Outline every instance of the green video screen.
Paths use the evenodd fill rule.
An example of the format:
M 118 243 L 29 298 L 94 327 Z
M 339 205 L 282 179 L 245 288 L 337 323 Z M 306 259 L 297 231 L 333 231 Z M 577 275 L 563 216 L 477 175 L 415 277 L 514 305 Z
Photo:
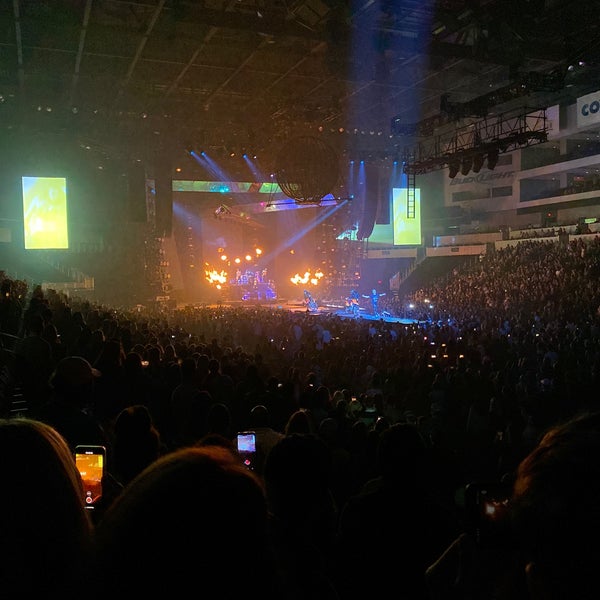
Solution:
M 66 177 L 37 177 L 23 176 L 22 181 L 24 232 L 24 243 L 25 249 L 68 249 L 68 243 Z

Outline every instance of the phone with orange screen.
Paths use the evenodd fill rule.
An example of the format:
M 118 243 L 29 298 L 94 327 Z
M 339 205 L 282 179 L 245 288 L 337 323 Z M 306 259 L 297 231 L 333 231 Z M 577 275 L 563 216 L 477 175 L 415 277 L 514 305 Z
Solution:
M 92 510 L 96 508 L 101 500 L 103 495 L 103 478 L 105 474 L 106 462 L 106 447 L 99 445 L 78 445 L 75 449 L 75 461 L 83 482 L 84 490 L 83 501 L 86 509 Z
M 465 502 L 468 520 L 476 539 L 481 543 L 491 542 L 495 544 L 506 540 L 509 526 L 510 499 L 511 489 L 508 484 L 497 482 L 482 483 L 472 482 L 465 487 Z

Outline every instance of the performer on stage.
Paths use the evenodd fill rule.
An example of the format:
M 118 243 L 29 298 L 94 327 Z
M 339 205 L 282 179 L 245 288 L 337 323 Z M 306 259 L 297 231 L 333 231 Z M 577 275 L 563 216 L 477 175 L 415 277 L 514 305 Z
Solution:
M 308 290 L 304 290 L 304 301 L 306 305 L 307 309 L 307 311 L 314 311 L 318 310 L 318 306 L 316 301 L 313 298 L 311 294 Z
M 378 293 L 374 287 L 369 295 L 362 294 L 362 296 L 371 300 L 372 310 L 373 314 L 379 316 L 379 307 L 378 309 L 379 301 L 379 297 L 387 295 L 384 293 Z
M 346 307 L 347 311 L 351 313 L 355 316 L 357 316 L 359 312 L 360 307 L 359 306 L 359 299 L 360 297 L 358 291 L 354 289 L 352 289 L 349 294 L 349 295 L 346 299 Z

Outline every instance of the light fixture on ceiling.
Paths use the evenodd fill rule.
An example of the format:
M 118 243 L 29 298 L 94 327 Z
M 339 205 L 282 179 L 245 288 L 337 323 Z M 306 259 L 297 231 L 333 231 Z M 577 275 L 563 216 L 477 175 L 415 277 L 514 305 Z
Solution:
M 497 164 L 499 155 L 499 151 L 498 147 L 493 147 L 488 150 L 487 157 L 487 165 L 488 169 L 493 170 Z
M 461 164 L 461 174 L 464 176 L 468 175 L 473 165 L 473 157 L 471 156 L 467 156 L 469 157 L 464 157 Z
M 460 169 L 460 161 L 455 158 L 451 158 L 448 164 L 449 170 L 448 174 L 451 179 L 454 179 L 458 173 Z
M 474 155 L 473 160 L 472 171 L 475 173 L 479 173 L 483 165 L 485 157 L 482 153 L 477 153 L 479 154 Z

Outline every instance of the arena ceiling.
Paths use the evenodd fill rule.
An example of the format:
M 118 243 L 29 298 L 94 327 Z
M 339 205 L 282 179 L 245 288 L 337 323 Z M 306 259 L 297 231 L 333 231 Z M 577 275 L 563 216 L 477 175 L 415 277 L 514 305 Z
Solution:
M 536 108 L 598 88 L 597 78 L 600 61 L 600 10 L 598 3 L 562 0 L 213 0 L 2 0 L 0 11 L 0 126 L 5 140 L 24 140 L 31 145 L 58 137 L 104 155 L 181 163 L 191 149 L 205 149 L 225 155 L 246 151 L 272 160 L 297 136 L 322 136 L 339 152 L 390 153 L 457 120 L 476 119 L 521 106 Z

